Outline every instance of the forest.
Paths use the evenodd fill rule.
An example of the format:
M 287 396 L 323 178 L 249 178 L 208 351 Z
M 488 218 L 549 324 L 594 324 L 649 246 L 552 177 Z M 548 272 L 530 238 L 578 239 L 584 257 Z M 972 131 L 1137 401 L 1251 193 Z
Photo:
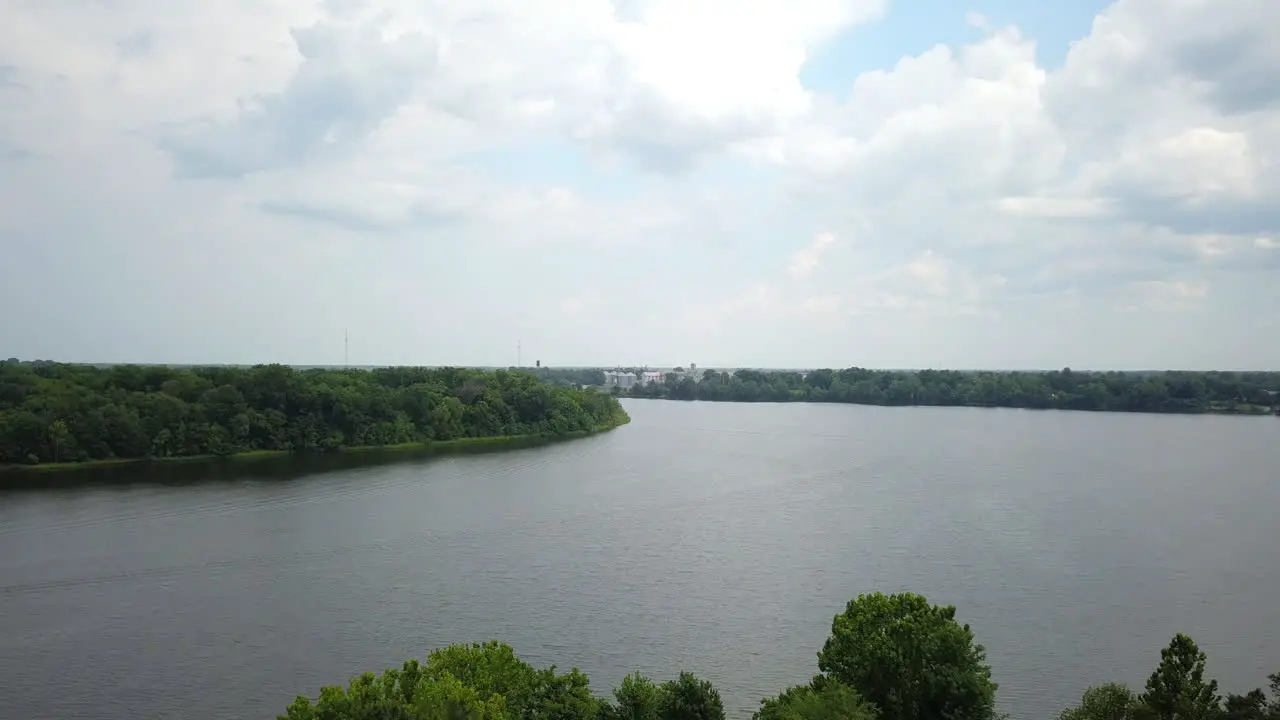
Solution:
M 668 374 L 664 382 L 634 387 L 622 393 L 632 397 L 741 402 L 827 402 L 878 405 L 960 406 L 1177 413 L 1215 413 L 1260 414 L 1280 413 L 1280 372 L 1084 372 L 1080 371 L 1016 372 L 925 370 L 914 371 L 874 370 L 854 367 L 842 370 L 821 369 L 807 372 L 740 370 L 733 373 L 706 371 L 700 380 Z
M 536 669 L 516 656 L 511 646 L 492 641 L 435 649 L 423 664 L 414 659 L 380 674 L 365 673 L 344 686 L 323 687 L 316 701 L 300 695 L 277 720 L 708 720 L 726 720 L 722 700 L 712 682 L 685 671 L 660 684 L 637 672 L 624 678 L 608 698 L 593 694 L 588 677 L 577 669 L 557 674 L 555 667 Z M 932 605 L 920 595 L 875 593 L 856 597 L 833 620 L 830 636 L 818 653 L 817 672 L 810 681 L 761 700 L 753 720 L 1000 720 L 995 701 L 996 687 L 983 645 L 977 643 L 969 626 L 956 620 L 956 607 Z M 1221 696 L 1217 682 L 1206 675 L 1207 657 L 1190 637 L 1178 633 L 1164 650 L 1143 689 L 1137 692 L 1118 682 L 1085 688 L 1079 703 L 1063 709 L 1057 720 L 1280 720 L 1280 673 L 1269 676 L 1271 697 L 1261 689 Z
M 610 428 L 628 420 L 617 399 L 600 392 L 546 384 L 533 374 L 520 371 L 486 371 L 456 368 L 296 369 L 283 365 L 188 367 L 125 365 L 105 366 L 9 360 L 0 362 L 0 466 L 124 459 L 150 459 L 272 451 L 308 451 L 534 435 L 559 436 Z

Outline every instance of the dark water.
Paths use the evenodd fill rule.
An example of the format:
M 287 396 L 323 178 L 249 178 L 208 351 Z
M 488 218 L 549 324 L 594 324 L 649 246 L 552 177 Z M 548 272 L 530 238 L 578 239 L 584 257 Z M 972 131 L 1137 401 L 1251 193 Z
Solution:
M 165 476 L 114 474 L 109 485 L 5 492 L 0 502 L 0 718 L 135 720 L 139 718 L 272 719 L 293 697 L 455 641 L 503 638 L 534 664 L 578 665 L 605 691 L 637 668 L 662 679 L 689 668 L 717 683 L 732 717 L 746 717 L 761 697 L 811 676 L 832 616 L 860 591 L 910 589 L 955 606 L 989 649 L 1003 709 L 1017 719 L 1050 718 L 1089 684 L 1114 679 L 1140 685 L 1174 631 L 1188 632 L 1210 653 L 1211 672 L 1230 690 L 1252 689 L 1280 667 L 1280 420 L 963 409 L 897 409 L 824 405 L 743 405 L 630 401 L 634 423 L 607 435 L 511 453 L 370 465 L 348 459 L 325 472 L 295 464 L 165 468 Z

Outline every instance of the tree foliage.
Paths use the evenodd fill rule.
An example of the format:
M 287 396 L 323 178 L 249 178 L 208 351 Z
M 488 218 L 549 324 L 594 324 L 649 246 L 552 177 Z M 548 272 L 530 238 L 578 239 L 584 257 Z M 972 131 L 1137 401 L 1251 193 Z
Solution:
M 1280 720 L 1280 674 L 1269 675 L 1272 699 L 1259 688 L 1242 695 L 1229 694 L 1224 700 L 1217 693 L 1217 681 L 1205 677 L 1207 658 L 1192 639 L 1178 633 L 1161 652 L 1161 661 L 1147 682 L 1145 692 L 1136 695 L 1124 685 L 1113 683 L 1087 689 L 1079 706 L 1066 708 L 1059 716 L 1059 720 Z
M 821 671 L 849 686 L 877 707 L 883 720 L 987 720 L 994 716 L 995 688 L 982 645 L 976 644 L 970 627 L 955 621 L 955 607 L 931 605 L 924 597 L 910 593 L 893 594 L 873 593 L 851 600 L 844 612 L 834 618 L 831 635 L 818 656 Z
M 353 680 L 347 688 L 324 687 L 315 701 L 299 696 L 278 720 L 725 720 L 720 696 L 711 683 L 682 672 L 677 679 L 658 685 L 640 674 L 628 676 L 615 691 L 616 705 L 593 696 L 587 676 L 576 669 L 558 675 L 554 666 L 538 670 L 517 657 L 509 645 L 492 641 L 467 645 L 454 645 L 431 652 L 424 665 L 413 659 L 377 675 L 367 673 Z
M 650 679 L 639 673 L 635 673 L 625 677 L 614 691 L 615 704 L 607 706 L 607 720 L 658 720 L 660 712 L 661 698 L 661 690 Z
M 555 386 L 571 387 L 592 386 L 599 386 L 604 384 L 605 380 L 604 370 L 597 368 L 555 368 L 543 366 L 534 368 L 523 368 L 523 371 L 533 374 L 545 383 Z
M 626 417 L 616 399 L 599 392 L 547 385 L 528 372 L 443 368 L 385 368 L 370 370 L 299 370 L 280 365 L 246 367 L 94 366 L 39 362 L 0 362 L 0 464 L 59 462 L 227 454 L 257 450 L 312 450 L 502 436 L 564 434 L 615 425 Z
M 1107 683 L 1102 685 L 1087 688 L 1083 694 L 1080 706 L 1065 708 L 1059 716 L 1059 720 L 1133 720 L 1137 704 L 1137 696 L 1127 687 L 1118 683 Z
M 657 716 L 659 720 L 725 720 L 725 715 L 721 698 L 718 692 L 709 681 L 699 679 L 690 672 L 680 672 L 677 678 L 660 685 L 657 700 Z
M 1267 699 L 1267 694 L 1260 689 L 1255 689 L 1243 695 L 1230 694 L 1225 698 L 1223 720 L 1280 720 L 1280 673 L 1269 675 L 1271 698 Z
M 587 720 L 599 717 L 600 703 L 589 691 L 585 676 L 576 670 L 566 675 L 557 675 L 553 668 L 538 671 L 515 656 L 509 645 L 492 642 L 482 644 L 456 645 L 431 652 L 425 665 L 410 659 L 400 669 L 390 668 L 380 675 L 367 673 L 357 678 L 345 689 L 335 686 L 322 688 L 315 703 L 300 695 L 278 720 Z
M 278 720 L 725 720 L 720 694 L 712 684 L 686 671 L 659 685 L 639 672 L 622 678 L 611 700 L 595 697 L 583 672 L 557 673 L 555 667 L 537 669 L 518 657 L 509 645 L 494 641 L 449 646 L 431 652 L 424 664 L 412 659 L 379 675 L 365 673 L 345 686 L 324 686 L 315 700 L 299 696 Z M 994 685 L 981 645 L 976 645 L 969 627 L 956 622 L 954 607 L 932 605 L 920 595 L 876 593 L 857 597 L 834 619 L 831 635 L 818 656 L 819 673 L 808 684 L 793 686 L 762 701 L 752 720 L 962 720 L 994 718 Z M 1187 720 L 1280 720 L 1280 674 L 1270 675 L 1271 699 L 1261 689 L 1219 700 L 1216 681 L 1205 679 L 1205 656 L 1191 639 L 1179 633 L 1161 653 L 1161 661 L 1141 695 L 1113 682 L 1086 689 L 1079 705 L 1062 710 L 1058 720 L 1140 720 L 1148 718 Z
M 818 674 L 809 684 L 790 687 L 775 697 L 763 699 L 759 710 L 753 716 L 754 720 L 877 720 L 876 708 L 850 687 L 833 678 Z
M 1217 681 L 1205 678 L 1206 656 L 1189 636 L 1178 633 L 1161 653 L 1161 661 L 1146 683 L 1146 690 L 1139 697 L 1139 717 L 1143 720 L 1203 720 L 1215 717 L 1221 707 L 1221 699 L 1217 691 Z
M 962 406 L 1186 413 L 1224 412 L 1259 414 L 1280 411 L 1280 372 L 1082 372 L 1069 369 L 1047 372 L 1008 372 L 923 370 L 919 371 L 873 370 L 855 367 L 842 370 L 821 369 L 808 372 L 740 370 L 734 373 L 706 371 L 700 380 L 669 374 L 664 382 L 632 387 L 629 396 L 689 400 L 756 402 L 808 401 L 880 405 Z

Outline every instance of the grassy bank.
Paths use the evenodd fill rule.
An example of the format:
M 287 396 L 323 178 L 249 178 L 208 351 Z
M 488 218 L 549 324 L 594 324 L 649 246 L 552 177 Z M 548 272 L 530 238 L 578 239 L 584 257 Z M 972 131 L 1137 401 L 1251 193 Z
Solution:
M 372 445 L 340 447 L 327 451 L 311 451 L 311 454 L 339 453 L 344 454 L 402 453 L 423 455 L 498 451 L 536 446 L 585 437 L 614 429 L 630 422 L 630 417 L 624 413 L 592 430 L 556 434 L 552 433 L 459 438 L 450 440 L 401 443 L 390 445 Z M 200 455 L 128 459 L 116 458 L 76 462 L 44 463 L 29 465 L 0 465 L 0 473 L 34 473 L 75 471 L 147 464 L 180 464 L 221 461 L 232 462 L 244 462 L 300 454 L 287 450 L 252 450 L 225 455 Z

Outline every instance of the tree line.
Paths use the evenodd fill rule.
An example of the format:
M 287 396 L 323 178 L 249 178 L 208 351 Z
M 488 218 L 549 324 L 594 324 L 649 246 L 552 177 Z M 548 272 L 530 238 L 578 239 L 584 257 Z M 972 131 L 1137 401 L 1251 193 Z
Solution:
M 365 673 L 346 686 L 324 687 L 315 701 L 300 695 L 277 720 L 725 720 L 722 699 L 712 683 L 685 671 L 660 684 L 639 673 L 626 676 L 607 699 L 593 695 L 588 677 L 577 669 L 558 674 L 555 667 L 536 669 L 517 657 L 510 646 L 495 641 L 479 644 L 455 645 L 431 652 L 424 663 L 413 660 L 379 674 Z M 809 682 L 791 687 L 762 700 L 753 720 L 997 720 L 996 685 L 982 647 L 969 627 L 956 620 L 954 607 L 933 605 L 920 595 L 876 593 L 857 597 L 833 621 L 830 635 L 818 655 L 818 672 Z M 1280 674 L 1270 675 L 1271 698 L 1261 689 L 1222 698 L 1215 680 L 1205 677 L 1206 656 L 1189 637 L 1178 633 L 1161 653 L 1161 659 L 1140 693 L 1116 682 L 1085 689 L 1079 704 L 1063 709 L 1058 720 L 1280 720 Z
M 597 368 L 564 368 L 541 366 L 532 368 L 521 368 L 526 372 L 532 373 L 545 383 L 556 386 L 574 387 L 591 386 L 600 386 L 604 384 L 605 380 L 604 370 Z
M 1257 414 L 1280 413 L 1280 372 L 1084 372 L 1067 369 L 1045 372 L 1011 372 L 924 370 L 914 371 L 874 370 L 854 367 L 842 370 L 822 369 L 807 372 L 740 370 L 733 373 L 706 371 L 700 380 L 669 374 L 663 382 L 634 387 L 617 393 L 634 397 L 692 400 L 751 402 L 827 402 L 896 406 L 907 405 L 995 407 L 1179 413 L 1226 413 Z
M 279 364 L 248 367 L 98 366 L 9 360 L 0 363 L 0 465 L 219 455 L 256 451 L 304 451 L 511 436 L 562 435 L 611 427 L 627 420 L 618 400 L 603 393 L 545 384 L 532 374 L 518 371 L 484 371 L 458 368 L 296 369 Z

